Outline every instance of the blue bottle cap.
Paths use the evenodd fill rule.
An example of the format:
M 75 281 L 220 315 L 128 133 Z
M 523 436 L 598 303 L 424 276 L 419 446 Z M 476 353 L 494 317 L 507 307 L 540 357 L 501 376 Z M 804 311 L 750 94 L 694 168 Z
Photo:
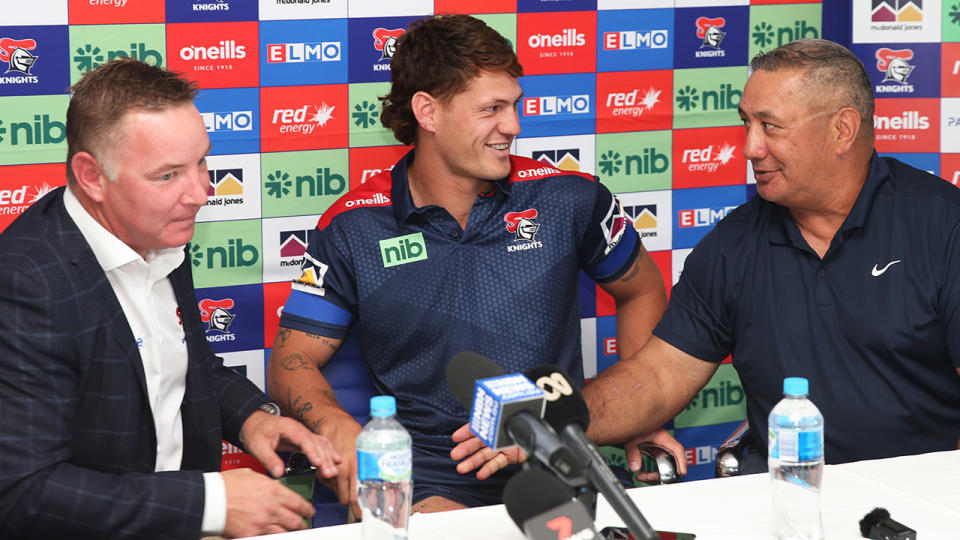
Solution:
M 370 399 L 370 415 L 376 417 L 386 417 L 395 415 L 396 411 L 396 401 L 394 396 L 375 396 Z
M 809 384 L 807 379 L 802 377 L 788 377 L 784 379 L 783 386 L 783 391 L 785 395 L 808 395 Z

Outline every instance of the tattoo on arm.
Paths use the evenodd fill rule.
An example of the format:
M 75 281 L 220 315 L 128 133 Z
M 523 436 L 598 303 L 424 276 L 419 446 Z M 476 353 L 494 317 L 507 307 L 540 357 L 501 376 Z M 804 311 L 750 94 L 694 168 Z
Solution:
M 314 369 L 314 366 L 307 362 L 300 353 L 295 353 L 290 355 L 289 355 L 280 360 L 280 365 L 286 370 L 291 371 L 307 369 Z
M 303 416 L 305 413 L 313 409 L 313 403 L 304 399 L 302 395 L 298 395 L 296 398 L 292 398 L 292 389 L 288 387 L 287 392 L 287 400 L 289 407 L 293 412 L 295 417 L 300 420 L 305 420 Z
M 640 262 L 639 257 L 635 262 L 631 269 L 625 276 L 620 279 L 620 281 L 625 282 L 630 280 L 639 273 L 640 269 Z
M 275 346 L 280 347 L 285 346 L 286 341 L 290 334 L 291 334 L 291 330 L 287 328 L 281 328 L 277 335 L 278 344 Z
M 308 333 L 306 335 L 311 338 L 319 341 L 328 347 L 333 351 L 337 351 L 338 347 L 333 341 L 328 338 L 324 336 Z

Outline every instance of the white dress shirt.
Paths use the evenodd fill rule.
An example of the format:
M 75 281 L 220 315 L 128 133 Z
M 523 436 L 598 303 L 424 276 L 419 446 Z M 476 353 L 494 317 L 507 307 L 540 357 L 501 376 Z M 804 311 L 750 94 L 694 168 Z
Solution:
M 184 397 L 188 358 L 186 340 L 174 291 L 168 275 L 182 263 L 184 258 L 183 246 L 149 251 L 145 260 L 126 244 L 108 231 L 86 211 L 68 187 L 63 195 L 66 210 L 90 246 L 114 291 L 134 336 L 144 369 L 148 397 L 154 422 L 157 442 L 155 471 L 179 470 L 182 462 L 183 446 L 183 428 L 180 408 Z M 202 527 L 202 534 L 220 535 L 225 525 L 226 517 L 226 493 L 220 473 L 204 473 L 205 499 Z

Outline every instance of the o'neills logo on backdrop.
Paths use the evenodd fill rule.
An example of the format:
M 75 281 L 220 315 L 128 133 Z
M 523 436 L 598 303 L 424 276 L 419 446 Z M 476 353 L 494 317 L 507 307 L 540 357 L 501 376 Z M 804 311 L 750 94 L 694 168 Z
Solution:
M 526 74 L 547 74 L 592 72 L 596 70 L 596 12 L 585 11 L 573 13 L 558 12 L 540 13 L 522 13 L 517 15 L 517 52 Z
M 259 63 L 256 52 L 258 45 L 258 22 L 244 22 L 167 24 L 167 44 L 169 68 L 186 73 L 189 77 L 197 80 L 203 88 L 247 87 L 259 85 Z
M 875 146 L 879 152 L 940 152 L 940 141 L 939 125 L 941 103 L 939 98 L 877 98 L 873 120 L 875 135 Z
M 531 48 L 560 47 L 566 47 L 583 46 L 586 42 L 584 33 L 580 32 L 575 28 L 567 28 L 556 34 L 550 35 L 543 34 L 531 35 L 528 39 L 528 43 Z
M 232 59 L 244 59 L 247 55 L 245 46 L 239 45 L 233 40 L 222 40 L 215 46 L 206 47 L 194 46 L 187 46 L 180 49 L 179 53 L 179 57 L 184 60 L 189 61 Z M 201 68 L 207 70 L 212 70 L 212 67 Z

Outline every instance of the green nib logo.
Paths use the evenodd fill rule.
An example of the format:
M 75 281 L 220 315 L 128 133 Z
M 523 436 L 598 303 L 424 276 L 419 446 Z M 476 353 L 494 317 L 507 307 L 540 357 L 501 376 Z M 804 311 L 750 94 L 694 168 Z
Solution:
M 598 163 L 601 174 L 609 176 L 620 172 L 623 162 L 618 152 L 613 151 L 609 151 L 602 154 L 599 163 Z
M 678 107 L 686 111 L 697 108 L 699 99 L 698 90 L 688 85 L 677 92 L 677 101 Z
M 100 48 L 90 44 L 87 44 L 76 49 L 77 56 L 72 59 L 76 62 L 78 71 L 85 73 L 101 65 L 104 61 L 104 57 Z
M 192 265 L 195 267 L 200 267 L 203 256 L 202 250 L 200 246 L 190 243 L 188 245 L 188 251 L 190 255 Z
M 763 22 L 755 26 L 752 35 L 755 44 L 761 47 L 767 47 L 773 43 L 774 39 L 774 33 L 772 25 L 766 22 Z
M 361 104 L 354 105 L 354 111 L 352 115 L 355 125 L 366 129 L 377 124 L 379 113 L 375 105 L 365 100 Z
M 960 4 L 956 4 L 951 5 L 950 10 L 948 14 L 950 18 L 950 22 L 954 24 L 960 24 Z
M 263 184 L 267 189 L 267 195 L 272 196 L 278 199 L 290 193 L 290 186 L 292 186 L 292 182 L 288 173 L 276 169 L 273 173 L 269 173 L 267 177 L 268 181 Z

